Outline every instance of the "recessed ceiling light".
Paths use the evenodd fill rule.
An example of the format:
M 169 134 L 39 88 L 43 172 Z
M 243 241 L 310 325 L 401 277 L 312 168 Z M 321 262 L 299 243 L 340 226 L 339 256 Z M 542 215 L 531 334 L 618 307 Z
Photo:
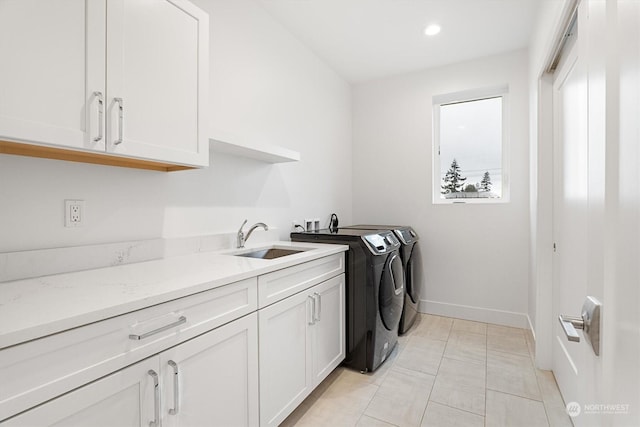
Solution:
M 426 27 L 424 31 L 425 35 L 430 36 L 436 35 L 436 34 L 440 33 L 441 29 L 441 28 L 439 25 L 435 24 L 431 24 Z

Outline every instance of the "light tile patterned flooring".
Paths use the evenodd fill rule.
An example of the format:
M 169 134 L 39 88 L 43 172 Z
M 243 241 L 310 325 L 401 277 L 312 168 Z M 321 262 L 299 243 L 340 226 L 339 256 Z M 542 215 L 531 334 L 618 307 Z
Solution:
M 282 426 L 369 426 L 373 427 L 448 426 L 490 427 L 497 426 L 572 426 L 552 372 L 535 369 L 533 362 L 533 340 L 529 330 L 422 314 L 406 336 L 400 337 L 398 344 L 386 362 L 375 373 L 363 374 L 340 366 L 283 422 Z

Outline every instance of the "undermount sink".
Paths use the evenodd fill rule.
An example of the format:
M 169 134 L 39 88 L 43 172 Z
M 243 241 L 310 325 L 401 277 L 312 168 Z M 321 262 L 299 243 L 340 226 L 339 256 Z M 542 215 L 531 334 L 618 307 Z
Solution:
M 255 258 L 264 259 L 274 259 L 303 252 L 306 250 L 302 249 L 297 249 L 275 248 L 263 248 L 265 249 L 252 250 L 254 251 L 233 254 L 236 256 Z

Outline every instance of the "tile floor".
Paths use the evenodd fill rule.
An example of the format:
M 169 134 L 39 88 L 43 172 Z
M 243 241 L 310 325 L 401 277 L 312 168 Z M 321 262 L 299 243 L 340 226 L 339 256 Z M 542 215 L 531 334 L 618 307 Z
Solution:
M 382 427 L 397 426 L 470 426 L 572 426 L 552 373 L 536 369 L 533 364 L 533 338 L 528 330 L 422 314 L 408 334 L 400 338 L 398 344 L 386 362 L 375 373 L 363 374 L 340 366 L 283 422 L 282 426 L 378 426 Z

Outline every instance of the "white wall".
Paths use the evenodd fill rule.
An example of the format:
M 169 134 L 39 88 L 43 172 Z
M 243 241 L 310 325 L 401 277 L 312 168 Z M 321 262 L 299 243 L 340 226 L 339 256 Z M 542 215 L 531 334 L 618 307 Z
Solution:
M 211 40 L 210 125 L 251 138 L 257 143 L 267 142 L 301 152 L 302 160 L 294 164 L 271 165 L 247 159 L 213 153 L 212 167 L 203 170 L 163 173 L 4 155 L 0 155 L 0 252 L 163 237 L 173 237 L 235 231 L 246 217 L 251 222 L 263 221 L 280 229 L 280 238 L 287 238 L 292 218 L 319 217 L 326 223 L 331 212 L 336 212 L 346 224 L 351 218 L 351 92 L 348 84 L 278 24 L 258 5 L 250 0 L 198 0 L 194 2 L 210 14 Z M 71 198 L 86 200 L 86 224 L 81 229 L 63 228 L 63 200 Z
M 523 327 L 527 327 L 529 260 L 529 161 L 527 51 L 517 51 L 512 53 L 359 84 L 354 87 L 354 142 L 353 171 L 354 221 L 358 223 L 395 223 L 412 225 L 421 237 L 423 279 L 421 311 Z M 432 205 L 432 96 L 472 89 L 496 86 L 508 84 L 510 92 L 510 142 L 511 202 L 504 204 Z

